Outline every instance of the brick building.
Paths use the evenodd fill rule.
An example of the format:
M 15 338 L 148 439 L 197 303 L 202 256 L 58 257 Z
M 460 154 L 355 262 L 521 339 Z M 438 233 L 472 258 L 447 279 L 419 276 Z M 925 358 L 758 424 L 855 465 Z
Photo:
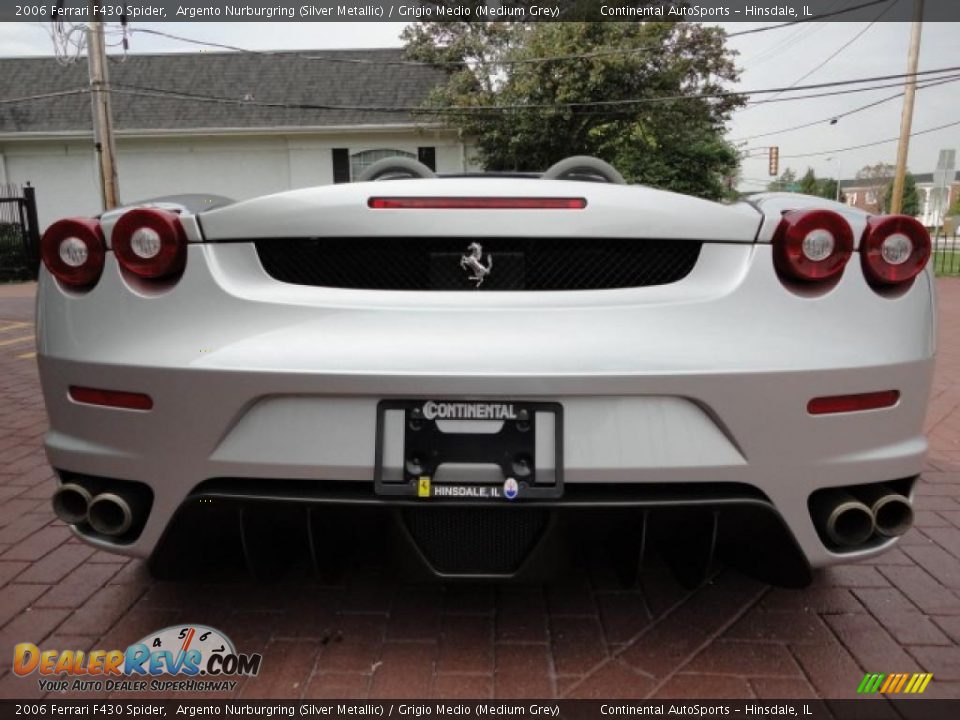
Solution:
M 879 212 L 885 199 L 886 189 L 892 178 L 871 180 L 855 179 L 841 181 L 841 189 L 845 197 L 846 204 L 872 212 Z M 933 173 L 912 174 L 916 182 L 917 189 L 921 196 L 921 212 L 918 217 L 925 225 L 930 226 L 940 222 L 940 218 L 934 217 L 935 211 L 932 201 L 932 192 L 934 188 Z M 960 195 L 960 180 L 956 180 L 951 184 L 948 203 L 945 207 L 950 209 Z

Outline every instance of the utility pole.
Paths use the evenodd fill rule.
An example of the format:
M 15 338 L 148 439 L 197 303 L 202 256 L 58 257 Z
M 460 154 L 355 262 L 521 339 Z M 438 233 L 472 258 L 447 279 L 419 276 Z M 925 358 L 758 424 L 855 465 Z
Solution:
M 89 0 L 89 8 L 90 18 L 87 30 L 87 43 L 89 74 L 93 119 L 94 142 L 98 160 L 102 204 L 104 211 L 119 206 L 119 192 L 115 160 L 116 156 L 112 122 L 111 103 L 108 82 L 108 73 L 103 24 L 97 17 L 96 10 L 100 4 L 97 0 Z
M 901 129 L 897 155 L 897 159 L 892 191 L 890 214 L 897 214 L 901 212 L 907 160 L 912 122 L 917 76 L 918 59 L 921 35 L 923 11 L 923 0 L 914 0 L 914 11 L 908 56 L 908 76 L 905 88 L 903 107 L 901 121 Z
M 836 158 L 835 163 L 836 161 L 837 178 L 836 182 L 835 195 L 835 202 L 839 203 L 841 198 L 841 178 L 842 178 L 839 158 Z

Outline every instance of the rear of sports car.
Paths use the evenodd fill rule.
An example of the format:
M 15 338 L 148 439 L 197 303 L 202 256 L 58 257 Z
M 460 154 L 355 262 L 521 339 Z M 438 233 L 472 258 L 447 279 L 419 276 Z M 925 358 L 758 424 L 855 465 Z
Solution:
M 766 195 L 728 206 L 638 186 L 528 178 L 448 178 L 369 182 L 299 190 L 197 211 L 185 204 L 159 203 L 56 224 L 46 232 L 39 297 L 38 358 L 50 425 L 45 447 L 61 481 L 53 506 L 84 540 L 113 552 L 157 559 L 166 548 L 237 544 L 254 564 L 271 565 L 266 549 L 280 536 L 311 546 L 312 557 L 343 550 L 354 513 L 389 516 L 419 565 L 441 576 L 522 576 L 567 525 L 598 516 L 610 551 L 624 555 L 629 565 L 657 546 L 692 583 L 720 556 L 783 583 L 803 583 L 812 568 L 865 558 L 888 549 L 910 525 L 912 489 L 927 447 L 922 430 L 934 358 L 934 289 L 924 228 L 910 218 L 874 217 L 826 201 L 794 195 Z

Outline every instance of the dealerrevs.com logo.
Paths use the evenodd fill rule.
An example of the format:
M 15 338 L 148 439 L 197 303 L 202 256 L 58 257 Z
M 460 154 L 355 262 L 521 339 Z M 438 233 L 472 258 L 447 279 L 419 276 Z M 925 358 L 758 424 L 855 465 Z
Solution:
M 202 625 L 182 625 L 169 627 L 147 636 L 123 650 L 79 650 L 41 649 L 31 643 L 20 643 L 14 647 L 13 672 L 22 678 L 37 673 L 40 690 L 45 692 L 88 691 L 92 692 L 131 691 L 171 692 L 178 691 L 232 691 L 238 683 L 230 676 L 256 676 L 259 672 L 262 658 L 260 654 L 239 654 L 228 637 L 214 628 Z M 160 678 L 160 676 L 185 676 L 180 679 Z

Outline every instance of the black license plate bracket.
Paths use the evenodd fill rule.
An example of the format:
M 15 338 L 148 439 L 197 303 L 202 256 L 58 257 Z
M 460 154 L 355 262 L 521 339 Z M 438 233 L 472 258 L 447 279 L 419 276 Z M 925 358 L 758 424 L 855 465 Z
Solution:
M 563 493 L 563 426 L 562 405 L 552 402 L 444 400 L 404 400 L 381 400 L 377 409 L 375 476 L 375 492 L 379 495 L 434 499 L 499 501 L 560 498 Z M 500 477 L 487 475 L 483 480 L 456 480 L 456 472 L 446 473 L 449 468 L 473 470 L 480 467 L 499 468 Z

